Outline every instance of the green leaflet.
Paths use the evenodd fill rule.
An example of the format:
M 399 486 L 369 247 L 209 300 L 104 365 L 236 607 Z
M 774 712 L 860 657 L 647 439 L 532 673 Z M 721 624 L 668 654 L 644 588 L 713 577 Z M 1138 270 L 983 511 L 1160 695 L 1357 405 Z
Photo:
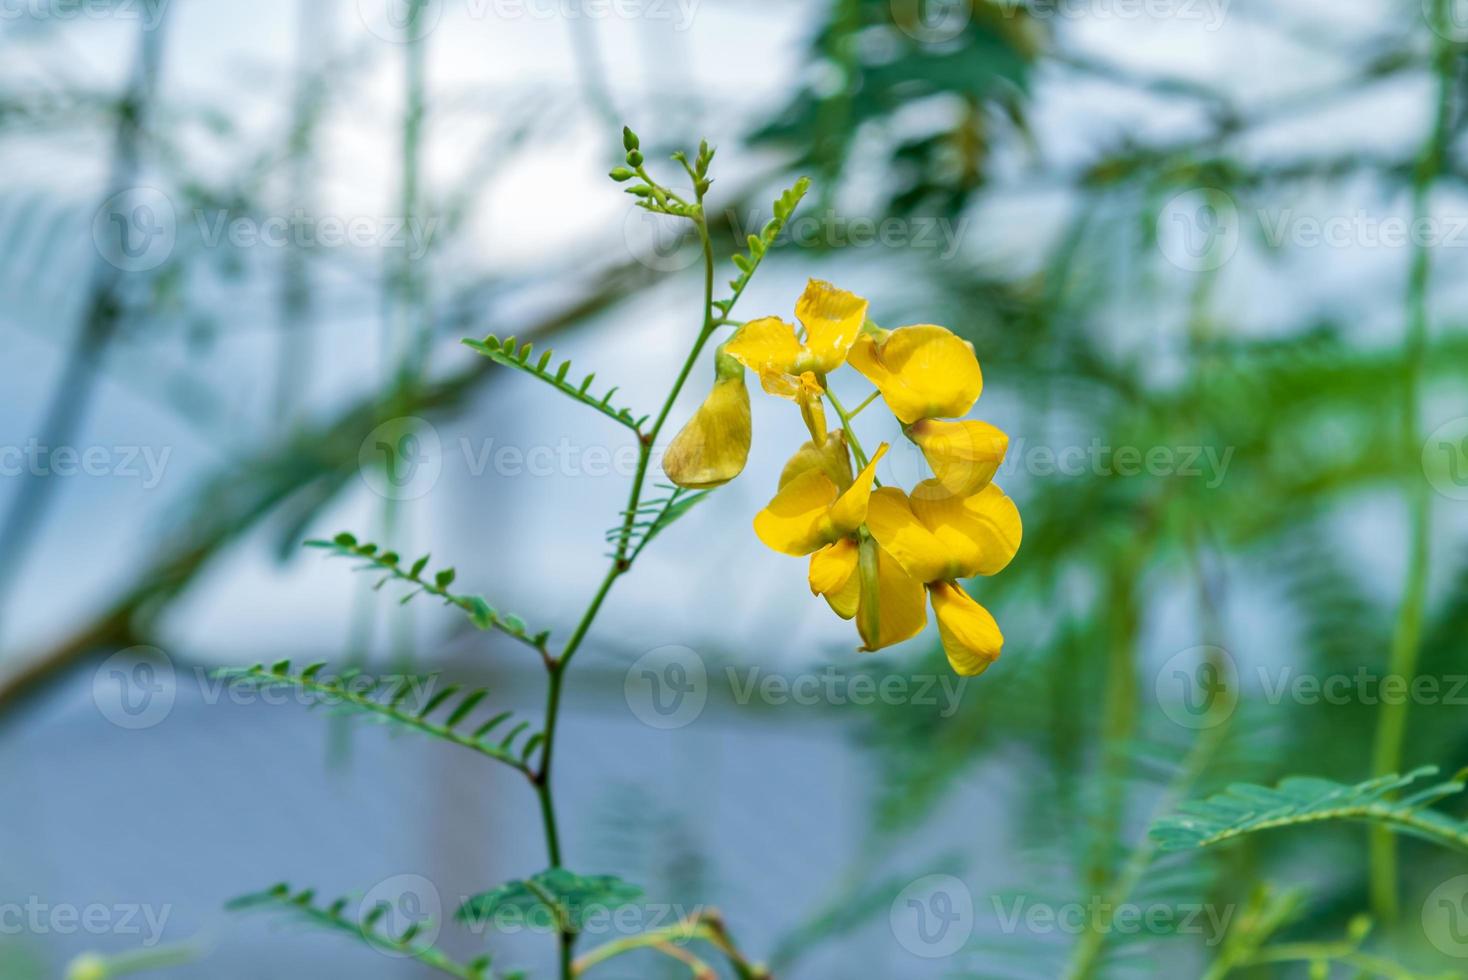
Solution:
M 502 365 L 516 369 L 535 377 L 576 401 L 590 407 L 625 426 L 641 436 L 641 427 L 648 417 L 635 418 L 630 409 L 613 407 L 611 400 L 618 389 L 614 387 L 598 398 L 590 393 L 590 387 L 595 377 L 594 373 L 587 375 L 578 386 L 566 380 L 571 365 L 569 361 L 563 361 L 553 369 L 553 351 L 547 349 L 536 361 L 531 361 L 532 345 L 528 342 L 518 347 L 514 336 L 503 340 L 492 335 L 481 341 L 466 339 L 462 342 L 468 347 Z
M 1354 821 L 1381 825 L 1400 833 L 1421 837 L 1452 848 L 1468 851 L 1468 824 L 1426 808 L 1465 789 L 1465 783 L 1456 780 L 1435 784 L 1399 799 L 1395 794 L 1418 780 L 1435 775 L 1438 769 L 1428 766 L 1407 774 L 1380 777 L 1352 786 L 1310 777 L 1287 777 L 1277 788 L 1248 784 L 1233 785 L 1226 792 L 1181 806 L 1177 815 L 1158 821 L 1149 834 L 1162 850 L 1172 851 L 1213 845 L 1248 833 L 1328 821 Z
M 528 922 L 550 926 L 563 922 L 573 930 L 579 930 L 588 914 L 613 911 L 633 902 L 642 895 L 642 889 L 611 875 L 582 876 L 558 867 L 538 873 L 527 880 L 515 880 L 471 898 L 462 905 L 455 916 L 461 921 L 479 924 L 505 922 L 520 925 Z

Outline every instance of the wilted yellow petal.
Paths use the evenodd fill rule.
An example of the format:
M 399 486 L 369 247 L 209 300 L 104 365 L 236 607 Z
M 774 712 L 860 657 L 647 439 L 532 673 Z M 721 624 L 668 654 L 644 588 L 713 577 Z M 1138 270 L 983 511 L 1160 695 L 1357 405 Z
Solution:
M 878 447 L 865 468 L 858 474 L 850 487 L 843 492 L 830 510 L 831 522 L 837 533 L 843 535 L 854 533 L 866 520 L 869 501 L 871 497 L 874 483 L 876 466 L 890 448 L 884 443 Z
M 724 346 L 725 352 L 758 374 L 765 389 L 771 393 L 793 398 L 794 391 L 773 390 L 771 386 L 789 387 L 788 376 L 800 374 L 796 366 L 803 352 L 794 327 L 777 317 L 767 317 L 746 322 Z
M 807 555 L 843 536 L 833 531 L 829 512 L 838 495 L 837 486 L 822 472 L 811 469 L 784 485 L 766 507 L 757 514 L 754 520 L 754 529 L 760 540 L 775 551 L 794 556 Z
M 858 544 L 854 538 L 846 537 L 818 551 L 811 556 L 809 575 L 810 586 L 813 594 L 824 596 L 831 608 L 843 619 L 851 619 L 857 612 L 860 594 L 860 581 L 857 574 L 858 556 Z
M 694 415 L 673 440 L 663 457 L 664 472 L 673 483 L 684 488 L 705 489 L 720 486 L 737 477 L 745 467 L 750 449 L 752 430 L 750 400 L 741 369 L 736 376 L 716 380 L 712 391 Z
M 950 582 L 939 582 L 929 586 L 934 612 L 938 621 L 941 640 L 951 666 L 961 676 L 975 676 L 981 674 L 1000 656 L 1004 638 L 991 614 L 958 586 Z
M 874 651 L 909 639 L 921 632 L 928 621 L 922 583 L 908 574 L 898 562 L 873 540 L 867 545 L 875 550 L 876 562 L 875 587 L 868 581 L 863 581 L 857 621 L 866 651 Z
M 844 431 L 838 429 L 828 433 L 825 442 L 817 447 L 814 441 L 805 443 L 789 460 L 782 471 L 779 481 L 781 487 L 804 472 L 814 469 L 824 472 L 841 491 L 846 490 L 853 482 L 851 462 Z
M 851 348 L 848 362 L 879 388 L 889 408 L 905 425 L 927 418 L 958 418 L 968 413 L 982 391 L 982 374 L 971 344 L 939 325 L 914 325 L 893 330 L 862 334 Z
M 909 502 L 913 514 L 941 543 L 951 559 L 946 578 L 960 578 L 976 575 L 993 575 L 1005 568 L 1017 554 L 1022 540 L 1022 522 L 1017 506 L 999 487 L 991 483 L 976 494 L 966 497 L 955 497 L 936 481 L 929 480 L 915 487 Z
M 871 534 L 892 557 L 921 582 L 935 581 L 950 576 L 951 553 L 948 547 L 922 523 L 913 511 L 907 495 L 899 488 L 883 487 L 873 493 L 867 510 L 866 524 Z
M 810 360 L 809 367 L 823 375 L 834 371 L 845 362 L 848 351 L 859 334 L 866 320 L 868 302 L 852 293 L 840 289 L 825 281 L 811 279 L 797 304 L 796 315 L 807 331 L 805 347 Z
M 938 480 L 950 493 L 966 497 L 974 494 L 990 483 L 1003 460 L 1008 447 L 1008 437 L 1003 431 L 988 423 L 976 420 L 944 421 L 925 419 L 910 425 L 906 430 L 909 437 L 920 448 Z

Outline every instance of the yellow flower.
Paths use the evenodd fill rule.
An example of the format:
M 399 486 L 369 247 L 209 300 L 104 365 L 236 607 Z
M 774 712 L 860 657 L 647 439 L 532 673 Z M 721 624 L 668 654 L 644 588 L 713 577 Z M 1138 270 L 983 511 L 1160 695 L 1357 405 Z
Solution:
M 742 365 L 721 350 L 716 357 L 716 378 L 712 391 L 694 415 L 673 440 L 663 457 L 663 468 L 669 479 L 678 486 L 695 489 L 706 489 L 721 486 L 738 476 L 746 465 L 752 437 L 751 408 Z
M 909 639 L 921 632 L 927 622 L 923 584 L 914 578 L 872 538 L 852 535 L 825 547 L 811 556 L 809 579 L 813 594 L 823 595 L 836 614 L 845 620 L 855 618 L 866 651 L 874 651 Z
M 878 388 L 890 410 L 907 426 L 924 419 L 961 417 L 971 409 L 982 392 L 982 374 L 972 346 L 944 327 L 932 325 L 913 325 L 889 331 L 877 329 L 863 333 L 849 351 L 849 363 Z
M 776 495 L 754 518 L 754 529 L 760 540 L 775 551 L 798 557 L 808 555 L 856 532 L 865 522 L 875 480 L 875 466 L 889 448 L 884 443 L 849 487 L 842 491 L 822 467 L 814 466 L 795 473 L 779 489 Z
M 963 497 L 952 494 L 937 480 L 928 480 L 916 487 L 910 497 L 897 488 L 883 487 L 874 492 L 868 506 L 867 526 L 874 539 L 916 580 L 926 584 L 939 622 L 941 639 L 951 665 L 961 675 L 972 676 L 982 672 L 999 656 L 1004 638 L 990 614 L 956 585 L 954 580 L 975 575 L 993 575 L 1008 565 L 1019 549 L 1023 530 L 1017 506 L 992 482 L 975 495 Z
M 868 302 L 827 282 L 810 280 L 796 307 L 796 316 L 804 329 L 804 340 L 793 325 L 773 316 L 746 322 L 726 345 L 726 352 L 757 373 L 766 392 L 798 402 L 813 440 L 820 443 L 826 432 L 822 399 L 825 375 L 841 366 L 864 325 Z
M 782 471 L 778 486 L 782 487 L 808 470 L 819 469 L 827 475 L 840 491 L 844 492 L 853 482 L 851 461 L 844 431 L 838 429 L 831 432 L 819 445 L 814 441 L 807 442 L 791 457 Z
M 941 485 L 951 494 L 966 497 L 977 493 L 991 482 L 1008 449 L 1008 435 L 994 426 L 978 420 L 946 421 L 923 419 L 908 426 L 905 431 L 908 436 L 921 450 Z

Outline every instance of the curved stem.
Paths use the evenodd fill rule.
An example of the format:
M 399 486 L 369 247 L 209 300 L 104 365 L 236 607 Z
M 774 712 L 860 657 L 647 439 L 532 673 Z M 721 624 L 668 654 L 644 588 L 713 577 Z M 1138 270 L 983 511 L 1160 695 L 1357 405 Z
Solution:
M 864 469 L 868 464 L 868 458 L 851 424 L 851 420 L 858 412 L 847 412 L 833 391 L 827 389 L 826 394 L 841 421 L 842 429 L 855 456 L 858 469 Z M 869 398 L 862 404 L 861 409 L 873 399 Z

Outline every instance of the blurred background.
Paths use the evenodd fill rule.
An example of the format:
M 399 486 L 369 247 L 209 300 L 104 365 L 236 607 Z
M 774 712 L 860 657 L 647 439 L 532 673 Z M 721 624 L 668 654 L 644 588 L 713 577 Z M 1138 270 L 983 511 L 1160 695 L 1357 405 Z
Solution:
M 879 324 L 944 323 L 974 342 L 988 383 L 975 413 L 1012 435 L 998 483 L 1020 503 L 1027 538 L 1012 567 L 973 589 L 1004 626 L 1005 656 L 984 677 L 959 684 L 930 633 L 875 657 L 808 592 L 803 564 L 765 550 L 748 528 L 804 430 L 788 404 L 757 396 L 749 469 L 663 534 L 610 600 L 571 677 L 557 780 L 569 864 L 642 885 L 641 920 L 716 904 L 745 948 L 784 977 L 1468 976 L 1468 859 L 1412 839 L 1399 841 L 1399 907 L 1370 894 L 1367 830 L 1337 823 L 1252 837 L 1220 850 L 1161 855 L 1146 831 L 1185 799 L 1298 774 L 1355 783 L 1381 772 L 1468 766 L 1468 346 L 1463 329 L 1468 165 L 1462 157 L 1468 12 L 1452 0 L 821 0 L 0 0 L 0 963 L 3 978 L 56 978 L 84 951 L 177 960 L 160 977 L 428 977 L 425 968 L 343 938 L 224 911 L 228 899 L 281 881 L 446 919 L 466 896 L 546 866 L 534 800 L 519 779 L 467 753 L 223 686 L 212 670 L 287 658 L 492 687 L 495 704 L 535 714 L 544 672 L 518 645 L 301 547 L 344 530 L 458 570 L 457 586 L 564 638 L 596 585 L 636 457 L 624 430 L 460 345 L 492 333 L 555 348 L 639 413 L 654 410 L 701 321 L 697 244 L 606 180 L 630 123 L 654 171 L 676 186 L 672 150 L 717 145 L 710 215 L 721 260 L 767 221 L 780 190 L 807 174 L 814 188 L 741 302 L 739 316 L 789 315 L 808 276 L 861 292 Z M 435 933 L 447 951 L 549 976 L 546 936 L 478 934 L 449 923 Z M 639 680 L 648 662 L 692 670 L 697 703 L 670 719 Z M 1220 964 L 1225 937 L 1340 952 L 1260 966 Z M 881 478 L 910 485 L 924 466 L 899 433 L 863 416 L 864 438 L 895 441 Z M 643 953 L 604 966 L 606 977 L 680 977 L 686 967 Z M 1143 926 L 1093 929 L 1096 907 L 1137 909 Z M 407 480 L 383 472 L 382 444 L 413 447 Z M 707 391 L 702 364 L 674 414 L 686 419 Z M 1364 913 L 1376 971 L 1350 960 Z M 1383 682 L 1431 679 L 1390 704 Z M 1382 754 L 1379 732 L 1401 725 L 1403 745 Z

